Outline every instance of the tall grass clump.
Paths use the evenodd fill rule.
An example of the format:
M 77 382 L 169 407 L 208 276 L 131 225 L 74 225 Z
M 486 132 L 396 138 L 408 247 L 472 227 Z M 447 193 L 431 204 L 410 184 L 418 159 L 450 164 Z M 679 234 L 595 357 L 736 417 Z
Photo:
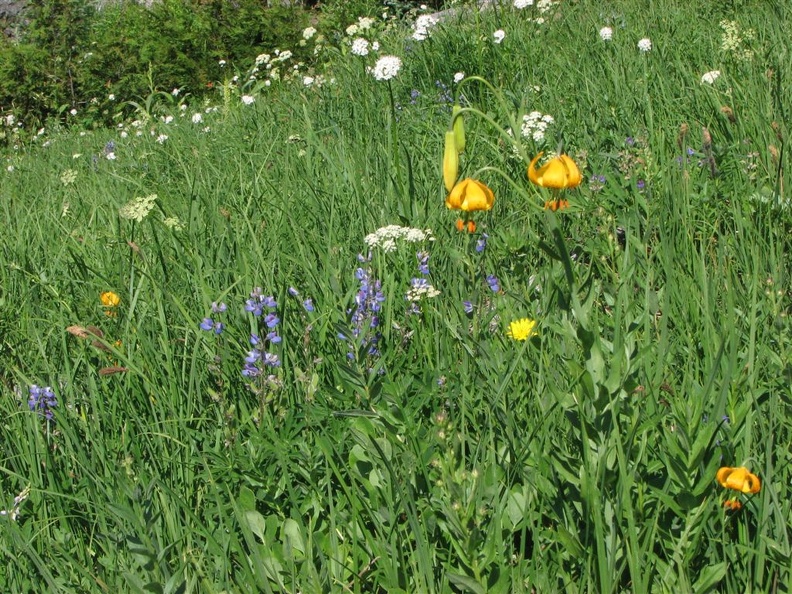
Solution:
M 789 266 L 792 222 L 788 189 L 789 10 L 774 3 L 655 2 L 517 2 L 478 11 L 464 5 L 440 21 L 423 12 L 404 24 L 363 15 L 337 34 L 327 62 L 286 79 L 258 73 L 290 67 L 275 54 L 223 72 L 207 101 L 159 92 L 112 128 L 47 130 L 28 140 L 13 130 L 22 113 L 0 121 L 11 142 L 0 170 L 0 211 L 7 231 L 0 236 L 0 374 L 2 518 L 0 582 L 9 592 L 785 592 L 790 581 L 790 472 L 792 356 Z

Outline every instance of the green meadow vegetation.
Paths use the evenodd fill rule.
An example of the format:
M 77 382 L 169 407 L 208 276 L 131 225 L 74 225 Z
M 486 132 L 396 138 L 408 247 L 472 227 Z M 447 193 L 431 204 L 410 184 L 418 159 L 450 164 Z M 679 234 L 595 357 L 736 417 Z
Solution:
M 792 356 L 789 165 L 792 5 L 761 0 L 515 1 L 480 12 L 462 4 L 442 22 L 415 21 L 421 10 L 383 21 L 381 6 L 323 31 L 321 21 L 307 17 L 289 47 L 254 46 L 238 65 L 215 54 L 203 92 L 178 90 L 178 79 L 129 94 L 114 80 L 96 103 L 72 104 L 33 119 L 1 103 L 0 262 L 0 581 L 3 592 L 263 592 L 322 593 L 789 592 L 792 581 Z M 454 184 L 468 178 L 469 203 L 493 207 L 469 212 L 447 208 L 444 175 Z M 560 190 L 531 183 L 526 168 L 541 151 L 545 185 L 554 170 L 569 187 Z M 298 64 L 296 54 L 312 55 L 318 39 L 326 40 L 323 58 Z

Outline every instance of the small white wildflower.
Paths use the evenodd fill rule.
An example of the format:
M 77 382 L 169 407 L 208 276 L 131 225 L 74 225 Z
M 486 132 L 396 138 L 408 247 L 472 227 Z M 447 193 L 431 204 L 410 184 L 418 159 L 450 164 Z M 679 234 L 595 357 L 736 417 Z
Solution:
M 50 146 L 50 145 L 52 141 L 50 140 L 48 140 L 43 143 L 42 142 L 42 147 L 46 147 Z M 16 150 L 16 147 L 15 148 Z
M 185 111 L 187 110 L 187 105 L 185 104 L 181 104 L 179 107 L 180 111 L 184 112 Z
M 538 0 L 537 5 L 536 3 L 537 8 L 540 13 L 544 13 L 551 9 L 553 5 L 553 0 Z
M 649 52 L 652 48 L 652 44 L 650 39 L 648 38 L 644 38 L 640 40 L 639 41 L 637 45 L 639 50 L 643 52 Z
M 245 105 L 250 105 L 254 103 L 256 98 L 250 95 L 242 95 L 241 100 Z
M 313 27 L 308 27 L 303 30 L 302 34 L 302 38 L 305 40 L 309 40 L 316 34 L 317 30 Z
M 163 117 L 163 119 L 162 120 L 165 125 L 170 124 L 174 119 L 175 118 L 171 115 L 170 115 Z
M 78 110 L 74 109 L 75 108 L 71 109 L 69 113 L 73 116 L 76 116 L 78 112 L 77 111 Z
M 173 216 L 169 217 L 163 218 L 163 224 L 169 229 L 176 231 L 180 231 L 184 230 L 185 224 L 177 217 Z
M 374 41 L 371 45 L 371 49 L 374 53 L 375 52 L 379 51 L 380 47 L 380 45 L 378 41 Z
M 226 66 L 226 60 L 222 59 L 220 61 L 219 59 L 218 65 L 222 68 Z
M 203 134 L 204 133 L 209 133 L 211 129 L 209 126 L 207 126 L 202 129 Z
M 37 132 L 36 136 L 40 136 L 44 134 L 45 132 L 45 128 L 40 128 Z
M 408 301 L 417 302 L 424 298 L 433 298 L 439 295 L 441 292 L 432 285 L 424 278 L 413 278 L 411 282 L 411 287 L 407 292 L 405 296 Z
M 13 126 L 16 120 L 15 116 L 12 114 L 10 114 L 5 117 L 5 120 L 6 126 Z
M 701 76 L 701 84 L 712 84 L 720 77 L 721 71 L 717 70 L 707 72 Z
M 160 134 L 156 139 L 156 142 L 160 144 L 164 144 L 166 140 L 167 142 L 168 136 L 164 134 Z
M 505 36 L 505 31 L 501 29 L 499 29 L 492 34 L 494 43 L 499 44 L 504 40 Z
M 599 34 L 600 38 L 604 41 L 608 41 L 612 39 L 613 31 L 611 27 L 602 27 L 599 32 Z
M 351 53 L 358 56 L 364 56 L 368 55 L 369 51 L 369 42 L 364 38 L 357 38 L 352 42 Z
M 366 30 L 371 28 L 375 24 L 375 19 L 370 17 L 358 17 L 358 26 L 360 30 Z
M 462 81 L 465 77 L 465 73 L 463 72 L 456 72 L 454 76 L 453 80 L 455 84 L 457 84 Z
M 515 8 L 519 9 L 523 9 L 533 5 L 534 1 L 535 0 L 514 0 L 513 4 Z
M 63 185 L 66 186 L 73 184 L 76 180 L 77 176 L 77 172 L 72 169 L 67 169 L 60 175 L 60 180 Z
M 114 152 L 108 152 L 106 155 L 106 159 L 109 160 L 116 160 L 116 156 Z
M 114 101 L 115 99 L 115 95 L 113 94 L 108 95 L 108 101 Z
M 357 24 L 353 24 L 349 26 L 348 26 L 345 31 L 347 35 L 351 37 L 352 36 L 359 32 L 357 31 L 359 30 Z
M 134 220 L 141 223 L 145 217 L 153 210 L 155 201 L 157 200 L 157 194 L 153 194 L 145 197 L 137 197 L 123 206 L 119 210 L 119 216 L 128 220 Z
M 15 169 L 16 168 L 12 165 L 8 165 L 7 168 L 6 168 L 9 173 L 13 173 Z
M 73 160 L 79 159 L 82 155 L 83 154 L 77 153 L 76 153 L 72 155 Z
M 180 88 L 175 88 L 171 91 L 171 95 L 175 97 L 176 97 L 180 94 L 181 90 Z
M 203 118 L 201 113 L 194 113 L 192 116 L 191 120 L 193 124 L 199 124 L 203 122 Z
M 126 138 L 128 137 L 128 133 L 126 130 L 122 130 L 120 133 L 120 137 L 122 138 Z
M 400 58 L 393 56 L 382 56 L 376 63 L 372 71 L 372 73 L 376 80 L 387 81 L 396 77 L 402 65 Z
M 418 41 L 423 41 L 429 37 L 431 29 L 437 24 L 438 20 L 437 18 L 431 15 L 420 15 L 412 26 L 414 31 L 412 37 Z
M 304 76 L 303 79 L 303 85 L 307 87 L 309 87 L 314 84 L 315 80 L 315 78 L 310 76 Z
M 271 56 L 268 54 L 261 54 L 256 57 L 255 62 L 256 66 L 260 66 L 260 65 L 269 63 Z
M 371 248 L 379 247 L 385 251 L 392 251 L 396 249 L 396 242 L 400 240 L 410 243 L 414 243 L 426 241 L 434 241 L 435 238 L 431 229 L 421 229 L 406 227 L 402 227 L 398 225 L 390 225 L 379 228 L 374 232 L 369 234 L 364 238 L 364 242 Z
M 16 521 L 19 515 L 19 509 L 21 505 L 28 497 L 31 489 L 30 486 L 28 486 L 14 498 L 14 502 L 13 507 L 9 510 L 0 510 L 0 516 L 8 516 L 12 521 Z

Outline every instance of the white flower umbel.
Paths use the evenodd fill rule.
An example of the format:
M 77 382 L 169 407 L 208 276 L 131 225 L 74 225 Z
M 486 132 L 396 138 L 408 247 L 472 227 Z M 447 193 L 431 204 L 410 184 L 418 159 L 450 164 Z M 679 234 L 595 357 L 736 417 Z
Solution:
M 140 222 L 151 212 L 157 199 L 156 193 L 145 197 L 138 197 L 124 205 L 119 210 L 119 217 Z
M 371 71 L 376 80 L 383 81 L 391 80 L 397 76 L 402 64 L 401 59 L 395 56 L 382 56 L 376 63 Z
M 554 123 L 554 118 L 547 114 L 543 114 L 537 110 L 523 116 L 523 123 L 521 127 L 521 133 L 523 137 L 531 137 L 535 142 L 539 143 L 544 141 L 545 133 L 549 125 Z
M 701 84 L 712 84 L 720 77 L 721 71 L 717 70 L 707 72 L 701 76 Z
M 435 238 L 431 229 L 420 229 L 407 227 L 403 227 L 396 225 L 390 225 L 380 228 L 373 233 L 369 234 L 364 238 L 364 242 L 371 248 L 380 248 L 387 252 L 394 251 L 397 246 L 397 241 L 403 241 L 409 243 L 415 243 L 427 241 L 434 241 Z
M 644 38 L 640 40 L 637 45 L 638 49 L 642 52 L 649 52 L 652 48 L 652 44 L 650 38 Z
M 440 291 L 437 289 L 424 278 L 413 278 L 411 282 L 411 287 L 407 292 L 405 297 L 408 301 L 415 302 L 421 301 L 424 298 L 433 298 L 439 295 Z
M 368 55 L 369 51 L 369 41 L 364 38 L 359 37 L 352 41 L 351 53 L 358 56 L 364 56 Z
M 523 9 L 533 5 L 534 4 L 534 0 L 514 0 L 513 5 L 515 8 L 519 9 Z
M 245 105 L 250 105 L 254 103 L 256 98 L 250 95 L 242 95 L 241 100 Z
M 611 27 L 602 27 L 599 32 L 599 34 L 600 38 L 604 41 L 608 41 L 612 39 L 613 31 Z
M 462 81 L 465 77 L 465 73 L 463 72 L 456 72 L 453 79 L 455 84 L 457 84 Z
M 499 44 L 504 40 L 505 36 L 505 31 L 501 29 L 499 29 L 493 33 L 493 40 L 495 44 Z
M 437 18 L 431 15 L 421 15 L 416 20 L 413 26 L 414 31 L 412 37 L 417 41 L 422 41 L 428 38 L 433 27 L 437 24 L 438 20 Z

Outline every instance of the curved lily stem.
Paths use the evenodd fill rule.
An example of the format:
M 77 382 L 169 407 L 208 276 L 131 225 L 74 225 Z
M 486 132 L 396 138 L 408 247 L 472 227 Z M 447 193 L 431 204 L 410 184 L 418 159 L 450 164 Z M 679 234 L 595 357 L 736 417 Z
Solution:
M 484 78 L 479 76 L 471 76 L 463 79 L 457 86 L 457 103 L 461 93 L 463 86 L 470 81 L 475 81 L 484 84 L 494 95 L 502 111 L 508 115 L 509 122 L 512 132 L 511 136 L 492 118 L 477 108 L 469 107 L 462 108 L 452 117 L 451 124 L 452 128 L 455 119 L 466 112 L 476 115 L 488 122 L 502 134 L 517 150 L 521 158 L 527 162 L 529 159 L 521 143 L 517 142 L 518 134 L 518 124 L 516 119 L 511 115 L 512 111 L 505 100 L 501 91 Z

